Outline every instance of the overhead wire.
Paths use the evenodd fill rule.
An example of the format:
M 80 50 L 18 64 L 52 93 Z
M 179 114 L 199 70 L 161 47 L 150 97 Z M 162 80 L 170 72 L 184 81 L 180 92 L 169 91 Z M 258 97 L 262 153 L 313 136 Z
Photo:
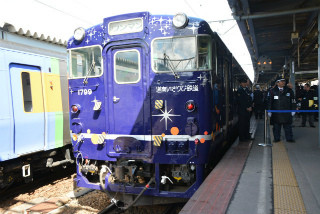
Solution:
M 71 17 L 75 19 L 79 20 L 88 24 L 93 25 L 93 23 L 89 22 L 86 20 L 76 16 L 70 13 L 68 13 L 57 8 L 45 3 L 40 0 L 34 0 L 35 2 L 43 5 L 59 12 L 63 14 Z

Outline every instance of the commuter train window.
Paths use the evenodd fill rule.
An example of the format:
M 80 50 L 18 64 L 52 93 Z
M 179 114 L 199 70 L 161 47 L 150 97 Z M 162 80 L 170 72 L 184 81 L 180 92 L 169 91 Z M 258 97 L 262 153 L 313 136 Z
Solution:
M 211 69 L 211 42 L 209 36 L 201 36 L 197 37 L 179 37 L 165 38 L 155 39 L 152 43 L 152 67 L 155 72 L 185 71 L 207 70 Z
M 135 83 L 139 82 L 141 77 L 140 66 L 140 56 L 139 51 L 135 50 L 127 50 L 125 51 L 119 51 L 115 53 L 114 58 L 114 74 L 115 82 L 119 84 L 126 84 Z
M 32 112 L 32 97 L 30 79 L 30 74 L 27 72 L 21 72 L 21 76 L 22 86 L 23 95 L 24 111 L 27 112 Z
M 70 52 L 70 63 L 71 65 L 69 71 L 70 69 L 69 78 L 73 78 L 97 77 L 102 75 L 102 60 L 101 47 L 99 46 L 92 46 L 88 47 L 75 49 L 71 49 Z

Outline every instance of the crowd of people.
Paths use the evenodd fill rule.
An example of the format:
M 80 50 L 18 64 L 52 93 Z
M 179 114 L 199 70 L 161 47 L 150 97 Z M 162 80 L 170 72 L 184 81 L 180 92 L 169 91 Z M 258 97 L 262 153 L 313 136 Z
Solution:
M 249 78 L 242 78 L 238 80 L 240 85 L 236 93 L 236 98 L 238 106 L 239 130 L 239 141 L 247 141 L 252 139 L 249 132 L 250 128 L 250 118 L 253 113 L 256 119 L 262 119 L 264 115 L 265 110 L 273 110 L 275 111 L 267 113 L 270 118 L 270 122 L 273 127 L 274 143 L 281 141 L 281 128 L 283 127 L 285 134 L 286 142 L 295 142 L 293 137 L 292 124 L 295 112 L 289 110 L 314 110 L 318 109 L 318 91 L 317 86 L 310 86 L 308 83 L 303 86 L 296 85 L 296 92 L 292 90 L 292 84 L 287 82 L 284 78 L 278 78 L 270 88 L 266 90 L 261 89 L 260 85 L 254 85 L 254 91 L 251 91 Z M 310 127 L 315 127 L 314 122 L 318 120 L 318 113 L 310 112 L 302 112 L 297 114 L 298 117 L 302 117 L 301 127 L 305 127 L 308 120 Z

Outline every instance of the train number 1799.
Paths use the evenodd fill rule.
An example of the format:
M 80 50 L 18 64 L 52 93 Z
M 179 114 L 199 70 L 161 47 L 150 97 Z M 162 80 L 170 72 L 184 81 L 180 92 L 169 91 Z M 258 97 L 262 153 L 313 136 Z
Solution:
M 78 95 L 91 95 L 92 94 L 92 90 L 90 89 L 79 89 L 78 91 Z

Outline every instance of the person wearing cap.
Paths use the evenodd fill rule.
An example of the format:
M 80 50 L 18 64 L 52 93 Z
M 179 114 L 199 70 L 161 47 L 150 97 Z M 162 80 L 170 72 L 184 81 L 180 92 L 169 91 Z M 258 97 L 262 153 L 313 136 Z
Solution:
M 247 79 L 245 78 L 240 78 L 239 81 L 240 86 L 239 87 L 236 94 L 236 99 L 238 107 L 239 127 L 239 140 L 242 141 L 246 141 L 251 139 L 250 132 L 249 134 L 250 124 L 250 113 L 252 110 L 252 101 L 251 94 L 248 93 L 247 86 Z
M 295 101 L 294 92 L 289 87 L 285 86 L 286 80 L 279 77 L 277 86 L 270 90 L 267 99 L 268 99 L 267 106 L 267 110 L 295 110 Z M 285 135 L 287 142 L 295 142 L 293 138 L 292 125 L 292 118 L 296 112 L 289 112 L 281 113 L 283 112 L 270 113 L 269 111 L 268 115 L 273 122 L 273 128 L 274 142 L 279 142 L 281 134 L 281 127 L 283 126 L 285 133 Z
M 262 118 L 262 117 L 264 109 L 264 100 L 263 93 L 260 89 L 260 85 L 256 85 L 255 88 L 256 88 L 253 93 L 253 104 L 255 116 L 256 119 L 260 118 L 261 120 Z
M 314 110 L 315 103 L 314 99 L 316 96 L 313 90 L 310 90 L 310 86 L 309 84 L 305 84 L 303 88 L 305 88 L 304 89 L 299 99 L 301 102 L 301 110 Z M 310 127 L 315 127 L 314 122 L 314 114 L 311 112 L 302 112 L 302 122 L 301 126 L 304 127 L 306 126 L 307 117 L 308 118 Z

